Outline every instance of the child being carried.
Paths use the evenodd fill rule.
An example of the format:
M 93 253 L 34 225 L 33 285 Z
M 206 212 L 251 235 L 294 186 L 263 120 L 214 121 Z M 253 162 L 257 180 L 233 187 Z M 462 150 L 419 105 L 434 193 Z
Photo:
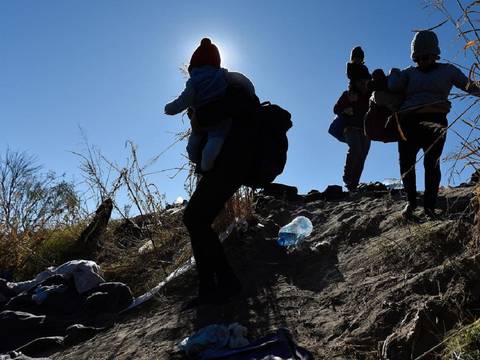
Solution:
M 220 54 L 217 47 L 208 38 L 204 38 L 201 42 L 200 46 L 196 49 L 192 56 L 188 70 L 190 77 L 187 82 L 184 90 L 179 97 L 165 106 L 165 113 L 168 115 L 174 115 L 188 109 L 192 122 L 191 134 L 188 141 L 187 152 L 190 160 L 199 166 L 202 172 L 206 172 L 213 169 L 215 161 L 221 150 L 224 142 L 230 130 L 232 122 L 231 118 L 225 118 L 215 125 L 207 128 L 202 128 L 196 125 L 195 116 L 195 109 L 208 104 L 225 96 L 228 86 L 227 75 L 228 71 L 220 67 Z

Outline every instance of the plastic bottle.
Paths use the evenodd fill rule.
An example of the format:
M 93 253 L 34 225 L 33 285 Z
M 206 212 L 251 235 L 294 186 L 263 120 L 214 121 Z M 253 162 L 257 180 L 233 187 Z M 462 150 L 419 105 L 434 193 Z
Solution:
M 294 246 L 298 244 L 302 240 L 311 234 L 313 227 L 312 222 L 308 218 L 303 216 L 300 216 L 295 218 L 292 222 L 282 227 L 279 231 L 279 237 L 277 243 L 281 246 Z

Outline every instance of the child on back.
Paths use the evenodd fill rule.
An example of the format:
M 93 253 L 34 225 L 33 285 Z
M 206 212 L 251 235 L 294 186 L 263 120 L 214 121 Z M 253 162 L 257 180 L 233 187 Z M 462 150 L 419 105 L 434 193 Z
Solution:
M 228 118 L 224 119 L 217 125 L 207 128 L 201 128 L 196 124 L 195 117 L 195 109 L 219 99 L 225 95 L 228 86 L 227 75 L 227 70 L 220 68 L 221 57 L 217 47 L 208 38 L 204 38 L 199 46 L 192 55 L 188 70 L 190 77 L 184 90 L 179 97 L 165 106 L 165 113 L 168 115 L 175 115 L 185 110 L 189 109 L 189 117 L 192 113 L 191 120 L 192 128 L 187 147 L 187 152 L 190 160 L 199 166 L 202 172 L 207 172 L 213 168 L 215 160 L 219 154 L 231 127 L 232 120 Z

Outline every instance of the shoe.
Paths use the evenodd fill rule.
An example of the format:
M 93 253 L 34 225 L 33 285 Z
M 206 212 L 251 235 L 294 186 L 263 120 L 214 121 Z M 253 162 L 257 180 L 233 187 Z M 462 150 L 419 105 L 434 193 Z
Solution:
M 438 220 L 439 217 L 435 211 L 435 209 L 433 208 L 425 208 L 424 210 L 424 214 L 427 219 L 430 220 Z
M 414 217 L 414 210 L 416 209 L 416 205 L 409 203 L 404 207 L 404 208 L 401 213 L 402 217 L 408 220 L 412 220 Z
M 349 193 L 357 193 L 358 191 L 358 186 L 356 185 L 347 185 L 346 187 Z

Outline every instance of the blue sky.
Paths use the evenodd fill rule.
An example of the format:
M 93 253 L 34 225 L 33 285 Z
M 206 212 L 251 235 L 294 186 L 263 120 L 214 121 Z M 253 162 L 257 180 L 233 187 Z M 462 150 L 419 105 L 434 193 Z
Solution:
M 170 117 L 163 114 L 163 106 L 182 91 L 186 79 L 179 69 L 189 58 L 202 37 L 208 36 L 219 46 L 223 56 L 223 66 L 246 74 L 254 83 L 260 99 L 277 103 L 292 113 L 294 126 L 289 133 L 290 147 L 287 168 L 278 181 L 298 186 L 301 192 L 341 182 L 346 146 L 327 134 L 327 128 L 333 117 L 332 106 L 347 85 L 345 65 L 352 47 L 360 45 L 365 49 L 367 66 L 372 69 L 410 66 L 411 29 L 432 27 L 443 20 L 442 15 L 419 0 L 329 1 L 206 1 L 102 0 L 2 0 L 0 4 L 0 117 L 2 125 L 0 148 L 2 152 L 8 147 L 34 154 L 44 167 L 80 182 L 79 160 L 71 151 L 82 151 L 81 127 L 90 143 L 101 149 L 107 158 L 121 163 L 126 156 L 125 140 L 137 143 L 142 160 L 152 158 L 173 142 L 173 134 L 187 128 L 180 116 Z M 399 177 L 396 144 L 373 143 L 362 181 L 372 181 Z M 438 29 L 443 57 L 461 63 L 467 62 L 450 23 Z M 183 175 L 172 180 L 163 172 L 151 178 L 170 201 L 183 194 Z M 185 142 L 170 148 L 150 170 L 155 171 L 175 167 L 182 163 Z M 458 147 L 458 138 L 452 133 L 448 138 L 444 156 Z M 443 184 L 448 184 L 448 163 L 442 165 L 444 172 Z M 417 177 L 423 187 L 423 172 L 418 165 Z M 460 106 L 454 106 L 450 120 L 460 111 Z M 463 126 L 456 126 L 457 131 L 464 132 Z

